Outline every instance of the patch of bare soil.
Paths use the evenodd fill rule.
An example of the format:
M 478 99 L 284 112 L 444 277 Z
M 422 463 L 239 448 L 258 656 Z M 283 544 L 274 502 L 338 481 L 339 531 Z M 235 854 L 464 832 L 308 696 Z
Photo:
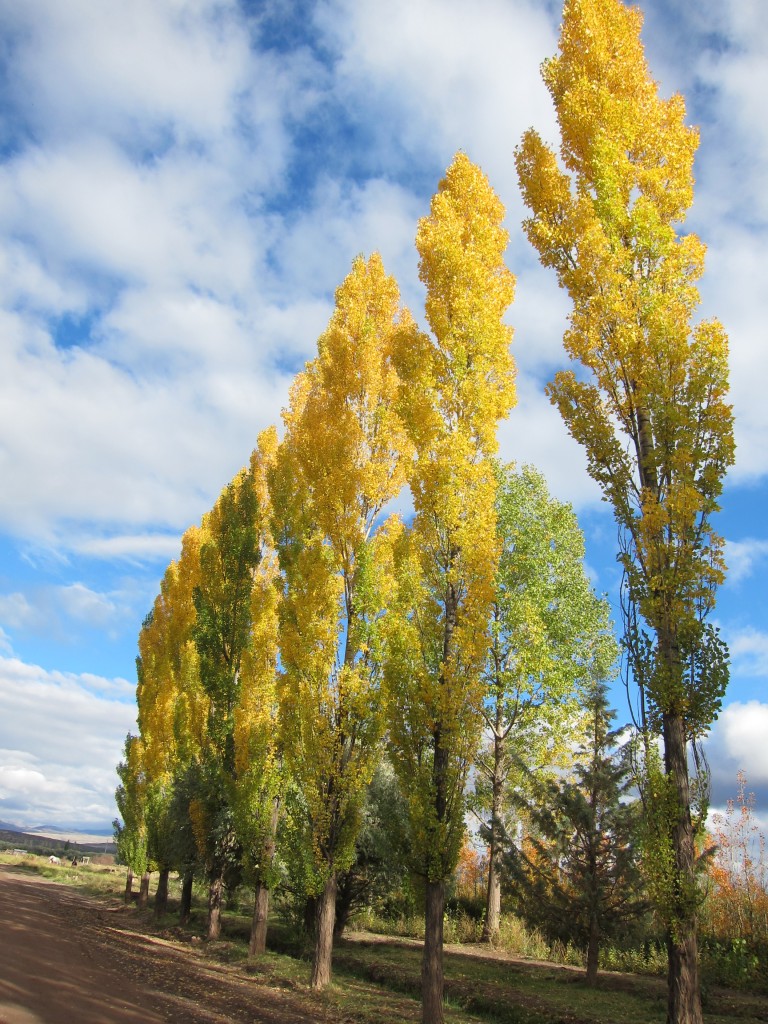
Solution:
M 61 885 L 0 867 L 0 1024 L 194 1024 L 330 1024 L 329 1011 L 307 991 L 276 988 L 238 968 L 210 961 L 201 950 L 187 943 L 142 934 L 134 925 L 135 912 L 119 903 L 107 905 Z

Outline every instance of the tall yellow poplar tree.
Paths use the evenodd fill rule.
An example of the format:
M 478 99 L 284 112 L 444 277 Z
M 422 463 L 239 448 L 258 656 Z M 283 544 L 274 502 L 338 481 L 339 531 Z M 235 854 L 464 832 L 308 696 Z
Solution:
M 196 651 L 191 634 L 195 618 L 193 590 L 199 581 L 200 530 L 192 526 L 183 536 L 181 558 L 168 566 L 161 582 L 161 589 L 139 633 L 137 667 L 138 682 L 137 689 L 138 721 L 142 741 L 146 791 L 146 815 L 150 857 L 160 874 L 155 902 L 156 914 L 161 915 L 166 909 L 168 876 L 171 867 L 180 867 L 185 875 L 183 911 L 191 894 L 192 874 L 179 863 L 178 821 L 174 820 L 174 787 L 200 745 L 207 709 L 207 699 L 199 684 Z
M 409 478 L 416 512 L 412 529 L 390 529 L 395 584 L 388 599 L 386 680 L 388 729 L 393 759 L 409 808 L 413 866 L 424 880 L 426 897 L 424 958 L 422 970 L 423 1020 L 429 1024 L 442 1021 L 443 971 L 442 956 L 445 883 L 456 865 L 464 830 L 464 788 L 482 730 L 483 667 L 487 623 L 499 554 L 495 508 L 496 483 L 491 459 L 496 449 L 496 426 L 514 405 L 514 370 L 509 348 L 513 331 L 502 320 L 514 296 L 514 279 L 503 262 L 508 236 L 502 225 L 505 210 L 481 170 L 460 152 L 451 164 L 432 201 L 430 214 L 419 223 L 416 243 L 420 258 L 420 277 L 427 289 L 426 315 L 433 334 L 429 336 L 413 328 L 399 333 L 395 360 L 402 379 L 401 409 L 416 451 Z
M 318 356 L 295 381 L 285 419 L 286 431 L 270 479 L 275 535 L 285 587 L 281 610 L 279 702 L 287 764 L 302 793 L 319 902 L 311 986 L 323 988 L 330 979 L 337 872 L 352 863 L 361 799 L 373 773 L 381 729 L 377 663 L 372 655 L 376 640 L 377 605 L 374 536 L 378 516 L 404 484 L 403 454 L 411 450 L 396 409 L 399 380 L 389 358 L 395 332 L 409 319 L 400 309 L 396 281 L 385 274 L 379 255 L 355 259 L 352 270 L 336 293 L 336 307 L 326 331 L 318 341 Z
M 253 588 L 251 593 L 250 640 L 243 653 L 241 665 L 241 683 L 234 713 L 235 778 L 235 823 L 242 847 L 245 873 L 254 886 L 255 896 L 249 950 L 251 956 L 265 952 L 270 892 L 273 880 L 273 861 L 282 787 L 282 761 L 279 743 L 277 692 L 279 573 L 277 553 L 269 527 L 271 512 L 267 474 L 276 457 L 277 435 L 273 427 L 260 435 L 250 463 L 250 473 L 256 493 L 258 513 L 260 557 L 253 573 Z
M 704 246 L 694 234 L 677 234 L 693 198 L 692 166 L 699 134 L 685 124 L 685 103 L 679 94 L 662 101 L 647 68 L 640 38 L 642 14 L 616 0 L 566 0 L 557 57 L 544 63 L 543 76 L 556 106 L 564 171 L 534 130 L 525 134 L 516 156 L 523 196 L 533 214 L 524 226 L 543 263 L 554 268 L 574 302 L 564 347 L 583 370 L 558 372 L 548 391 L 573 437 L 585 448 L 590 472 L 612 506 L 621 534 L 620 558 L 625 572 L 626 639 L 636 680 L 641 687 L 646 727 L 664 737 L 663 769 L 646 787 L 655 843 L 645 859 L 658 862 L 659 908 L 668 929 L 669 975 L 668 1020 L 674 1024 L 701 1024 L 697 962 L 694 830 L 687 751 L 716 715 L 727 679 L 727 657 L 715 631 L 703 623 L 724 573 L 721 540 L 711 527 L 725 473 L 734 456 L 731 408 L 728 403 L 727 339 L 718 321 L 690 324 L 699 299 L 696 284 L 703 270 Z

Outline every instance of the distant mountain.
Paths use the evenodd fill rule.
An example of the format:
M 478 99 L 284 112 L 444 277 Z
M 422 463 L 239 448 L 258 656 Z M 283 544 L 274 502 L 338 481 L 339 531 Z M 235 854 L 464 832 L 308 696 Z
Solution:
M 20 833 L 24 831 L 21 827 L 4 821 L 0 821 L 0 830 L 12 832 L 18 832 Z
M 37 834 L 51 837 L 72 835 L 77 834 L 83 834 L 93 837 L 113 837 L 113 828 L 94 828 L 88 825 L 75 824 L 69 827 L 64 827 L 57 825 L 43 825 L 27 828 L 23 830 L 29 834 Z M 20 828 L 16 831 L 23 831 Z

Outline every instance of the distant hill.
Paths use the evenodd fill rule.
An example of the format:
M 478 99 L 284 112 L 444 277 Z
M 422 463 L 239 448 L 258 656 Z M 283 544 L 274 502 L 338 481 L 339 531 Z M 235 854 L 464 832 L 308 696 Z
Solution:
M 97 834 L 74 837 L 74 833 L 66 832 L 56 835 L 45 835 L 38 832 L 24 832 L 14 826 L 6 828 L 4 823 L 0 822 L 0 848 L 22 848 L 31 853 L 76 854 L 113 854 L 117 851 L 114 842 L 106 838 L 101 840 Z M 71 834 L 73 839 L 68 839 Z
M 106 829 L 92 828 L 85 826 L 75 826 L 68 828 L 52 825 L 42 825 L 33 827 L 29 827 L 24 830 L 27 834 L 40 835 L 55 839 L 62 839 L 82 843 L 92 842 L 97 844 L 105 839 L 112 840 L 114 833 L 112 828 Z
M 6 822 L 0 820 L 0 831 L 15 832 L 21 832 L 22 830 L 19 826 Z

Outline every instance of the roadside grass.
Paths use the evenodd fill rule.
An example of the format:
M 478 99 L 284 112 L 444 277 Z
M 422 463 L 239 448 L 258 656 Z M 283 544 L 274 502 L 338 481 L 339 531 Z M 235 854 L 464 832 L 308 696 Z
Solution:
M 205 915 L 198 907 L 189 926 L 180 927 L 173 911 L 156 921 L 151 907 L 140 911 L 135 905 L 124 909 L 136 930 L 191 944 L 212 960 L 225 963 L 242 974 L 244 983 L 291 990 L 312 1005 L 322 1005 L 342 1024 L 414 1024 L 420 1020 L 421 942 L 412 939 L 357 933 L 341 940 L 334 949 L 334 982 L 319 996 L 309 990 L 311 948 L 305 937 L 284 923 L 270 922 L 270 952 L 254 961 L 248 958 L 247 948 L 250 920 L 247 914 L 226 913 L 223 940 L 209 944 L 203 940 Z M 566 966 L 510 958 L 502 952 L 473 944 L 447 946 L 445 960 L 446 992 L 446 1021 L 450 1024 L 660 1024 L 666 1016 L 666 988 L 664 978 L 609 972 L 602 973 L 595 989 L 585 987 L 583 971 Z M 96 866 L 51 865 L 39 857 L 17 858 L 0 854 L 0 861 L 18 870 L 72 886 L 106 901 L 122 903 L 125 874 Z M 753 993 L 710 987 L 704 977 L 705 1024 L 763 1024 L 768 1021 L 768 998 Z

